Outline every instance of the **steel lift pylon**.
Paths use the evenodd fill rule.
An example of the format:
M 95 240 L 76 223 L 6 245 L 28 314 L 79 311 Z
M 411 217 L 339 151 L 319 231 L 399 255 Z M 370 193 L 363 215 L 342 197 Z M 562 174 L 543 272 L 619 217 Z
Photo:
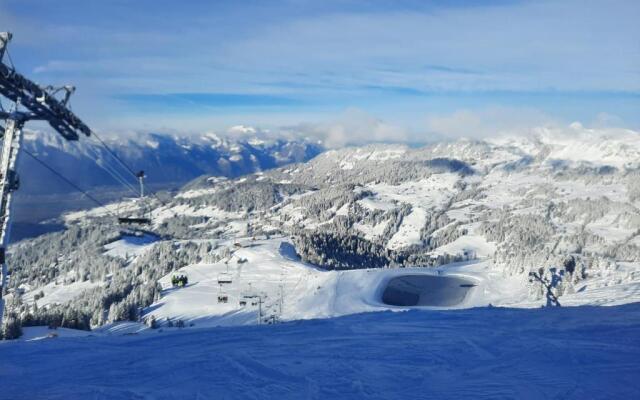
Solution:
M 18 189 L 19 180 L 16 168 L 22 141 L 22 128 L 26 122 L 34 120 L 46 121 L 57 132 L 67 140 L 78 140 L 81 134 L 87 136 L 91 136 L 91 131 L 68 107 L 69 98 L 76 89 L 70 85 L 57 88 L 50 86 L 42 87 L 17 72 L 13 65 L 4 64 L 4 60 L 8 45 L 12 38 L 11 32 L 0 32 L 0 95 L 11 102 L 10 110 L 0 109 L 0 120 L 4 120 L 4 128 L 0 124 L 3 146 L 0 155 L 0 262 L 1 269 L 0 292 L 0 324 L 4 313 L 4 298 L 7 293 L 8 270 L 5 256 L 10 234 L 11 196 L 13 192 Z

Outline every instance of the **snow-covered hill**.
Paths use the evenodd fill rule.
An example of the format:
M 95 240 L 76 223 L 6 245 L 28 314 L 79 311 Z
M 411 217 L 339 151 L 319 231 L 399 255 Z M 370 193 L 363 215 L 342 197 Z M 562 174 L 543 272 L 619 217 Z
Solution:
M 121 232 L 102 208 L 66 215 L 67 231 L 20 244 L 12 249 L 10 262 L 14 271 L 10 281 L 17 300 L 11 306 L 30 325 L 52 322 L 84 327 L 131 319 L 162 326 L 181 324 L 198 326 L 231 325 L 336 316 L 367 311 L 400 310 L 411 304 L 434 308 L 463 308 L 492 305 L 535 307 L 547 304 L 578 305 L 615 305 L 640 301 L 640 163 L 640 134 L 632 131 L 594 131 L 574 123 L 569 134 L 540 128 L 532 137 L 440 143 L 417 149 L 394 145 L 378 145 L 329 151 L 309 161 L 230 180 L 213 177 L 198 179 L 164 205 L 156 201 L 112 204 L 111 211 L 134 215 L 138 207 L 151 207 L 153 237 L 135 238 Z M 173 276 L 187 275 L 187 287 L 172 287 Z M 69 300 L 57 307 L 54 298 Z

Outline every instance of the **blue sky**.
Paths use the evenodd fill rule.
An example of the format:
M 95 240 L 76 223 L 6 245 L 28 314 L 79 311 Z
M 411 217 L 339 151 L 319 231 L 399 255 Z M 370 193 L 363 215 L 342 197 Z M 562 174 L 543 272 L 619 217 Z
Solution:
M 637 129 L 640 123 L 640 1 L 402 1 L 333 1 L 172 1 L 0 0 L 0 29 L 15 32 L 10 54 L 20 70 L 42 83 L 73 83 L 79 88 L 72 105 L 96 129 L 189 131 L 222 130 L 231 125 L 248 124 L 274 129 L 330 126 L 342 122 L 383 125 L 399 139 L 419 141 L 434 129 L 433 121 L 471 114 L 486 121 L 482 125 L 491 129 L 491 120 L 504 119 L 516 125 L 538 124 L 548 121 L 595 123 L 604 121 Z

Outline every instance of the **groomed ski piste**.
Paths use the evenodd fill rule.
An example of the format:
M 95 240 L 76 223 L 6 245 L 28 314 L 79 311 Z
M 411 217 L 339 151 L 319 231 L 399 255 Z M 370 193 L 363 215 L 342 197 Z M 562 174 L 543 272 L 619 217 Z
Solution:
M 274 325 L 154 331 L 146 334 L 120 336 L 94 332 L 92 337 L 60 337 L 55 340 L 0 342 L 0 399 L 326 399 L 389 399 L 402 398 L 425 399 L 631 399 L 639 397 L 640 347 L 637 334 L 640 327 L 640 304 L 611 307 L 570 307 L 541 309 L 475 308 L 462 310 L 365 313 L 337 318 L 290 322 Z

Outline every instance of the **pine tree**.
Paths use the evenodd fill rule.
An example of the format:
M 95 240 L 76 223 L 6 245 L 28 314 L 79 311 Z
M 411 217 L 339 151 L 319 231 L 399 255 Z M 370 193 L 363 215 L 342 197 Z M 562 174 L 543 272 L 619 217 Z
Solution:
M 19 338 L 22 334 L 22 328 L 20 320 L 14 312 L 10 312 L 5 316 L 2 328 L 2 338 L 5 340 L 10 340 Z

